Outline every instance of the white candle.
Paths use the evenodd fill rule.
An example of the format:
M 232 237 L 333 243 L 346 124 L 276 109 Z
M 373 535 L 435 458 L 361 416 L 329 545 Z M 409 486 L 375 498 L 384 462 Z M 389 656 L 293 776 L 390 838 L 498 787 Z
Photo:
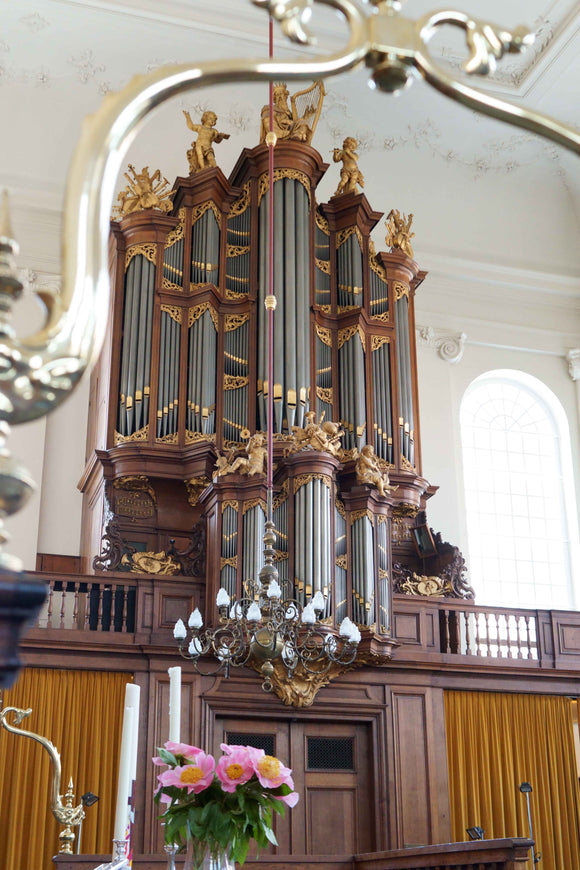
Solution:
M 175 742 L 180 742 L 181 701 L 181 667 L 168 668 L 170 683 L 169 714 L 169 740 Z
M 132 683 L 127 683 L 125 695 L 125 707 L 130 707 L 134 710 L 133 721 L 133 735 L 131 759 L 131 781 L 136 780 L 137 766 L 137 757 L 139 730 L 140 687 Z
M 134 708 L 125 706 L 124 713 L 119 766 L 116 810 L 114 832 L 114 839 L 125 839 L 129 812 L 128 805 L 131 793 L 131 777 L 132 751 L 134 735 L 134 720 L 135 712 Z

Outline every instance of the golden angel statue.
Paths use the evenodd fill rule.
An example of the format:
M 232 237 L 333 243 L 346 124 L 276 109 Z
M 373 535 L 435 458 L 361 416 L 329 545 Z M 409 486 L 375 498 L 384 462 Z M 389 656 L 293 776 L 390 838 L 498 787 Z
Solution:
M 215 128 L 218 119 L 216 113 L 212 111 L 205 111 L 202 116 L 200 125 L 192 122 L 189 112 L 183 111 L 189 129 L 199 134 L 187 153 L 189 163 L 190 175 L 207 168 L 216 166 L 215 154 L 213 148 L 214 144 L 218 144 L 224 140 L 230 138 L 230 134 L 218 132 Z
M 275 84 L 273 90 L 273 105 L 272 128 L 278 140 L 293 140 L 310 144 L 319 119 L 325 94 L 323 81 L 316 81 L 308 88 L 298 92 L 291 96 L 285 83 L 281 82 Z M 268 104 L 263 107 L 261 114 L 261 121 L 260 142 L 265 143 L 267 134 L 270 130 L 270 108 Z M 290 97 L 290 106 L 287 104 Z
M 402 217 L 398 210 L 392 209 L 387 218 L 385 224 L 387 231 L 384 243 L 391 248 L 398 248 L 403 251 L 406 255 L 412 259 L 414 255 L 410 240 L 415 234 L 410 231 L 414 215 L 411 213 L 408 218 L 404 213 Z
M 356 459 L 355 470 L 358 482 L 376 486 L 380 496 L 385 496 L 385 494 L 395 491 L 398 487 L 389 485 L 389 480 L 388 471 L 382 468 L 379 459 L 376 454 L 372 445 L 366 444 L 361 450 Z
M 342 149 L 334 148 L 333 153 L 333 159 L 335 163 L 342 161 L 342 168 L 340 174 L 340 182 L 334 196 L 349 193 L 357 193 L 357 184 L 364 188 L 364 177 L 358 167 L 357 140 L 352 137 L 346 137 L 343 143 Z
M 118 194 L 117 200 L 120 204 L 113 207 L 113 212 L 116 217 L 122 217 L 144 209 L 156 208 L 168 213 L 172 207 L 172 198 L 175 194 L 176 190 L 169 190 L 169 180 L 162 178 L 159 168 L 150 176 L 149 166 L 143 167 L 141 173 L 137 173 L 134 166 L 129 164 L 128 168 L 131 174 L 123 173 L 128 182 L 128 186 Z

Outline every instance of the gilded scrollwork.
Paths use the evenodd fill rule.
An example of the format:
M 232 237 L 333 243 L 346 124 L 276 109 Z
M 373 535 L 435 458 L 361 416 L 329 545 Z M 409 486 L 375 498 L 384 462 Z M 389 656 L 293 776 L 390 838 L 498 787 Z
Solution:
M 278 168 L 274 170 L 274 183 L 280 179 L 287 178 L 295 180 L 301 183 L 305 189 L 307 193 L 309 201 L 309 208 L 311 205 L 311 198 L 310 179 L 305 173 L 296 169 Z M 258 195 L 258 204 L 260 204 L 262 198 L 269 188 L 269 179 L 268 172 L 264 172 L 259 178 Z
M 377 334 L 371 336 L 371 348 L 372 352 L 376 351 L 385 344 L 390 343 L 390 337 L 383 335 L 375 335 Z
M 228 214 L 228 218 L 232 218 L 240 215 L 246 210 L 250 202 L 250 183 L 249 181 L 244 184 L 242 195 L 231 205 Z
M 125 554 L 121 560 L 121 565 L 127 568 L 133 573 L 137 573 L 150 574 L 160 576 L 167 576 L 174 575 L 180 572 L 181 568 L 178 562 L 173 561 L 172 557 L 164 551 L 154 552 L 151 551 L 147 552 L 135 552 L 129 555 Z
M 222 214 L 217 205 L 213 200 L 208 200 L 205 202 L 200 204 L 192 209 L 192 225 L 196 223 L 210 208 L 213 212 L 219 227 L 221 228 Z
M 174 292 L 183 293 L 183 287 L 171 281 L 164 276 L 162 279 L 162 289 L 167 290 Z
M 248 385 L 249 381 L 249 376 L 237 376 L 226 374 L 224 374 L 223 379 L 223 388 L 227 391 L 241 388 Z
M 156 504 L 156 494 L 147 476 L 143 475 L 133 475 L 118 478 L 113 481 L 113 487 L 117 490 L 140 492 L 146 493 L 154 504 Z
M 185 444 L 187 445 L 199 442 L 215 443 L 216 437 L 214 432 L 209 434 L 196 432 L 190 430 L 186 430 L 185 435 Z
M 229 244 L 226 247 L 226 256 L 229 258 L 234 258 L 246 254 L 250 252 L 250 246 L 245 246 Z
M 337 234 L 336 239 L 336 247 L 337 249 L 344 244 L 351 235 L 356 235 L 360 245 L 361 249 L 363 248 L 363 237 L 361 232 L 359 228 L 355 226 L 351 226 L 343 229 Z
M 359 520 L 365 517 L 373 524 L 374 522 L 374 516 L 372 512 L 368 509 L 361 509 L 351 512 L 350 519 L 353 524 Z
M 293 490 L 295 494 L 301 487 L 315 480 L 321 480 L 328 489 L 332 489 L 332 480 L 330 476 L 319 472 L 314 473 L 309 473 L 296 476 L 293 481 Z
M 182 322 L 183 310 L 181 307 L 172 305 L 165 304 L 161 304 L 160 309 L 163 312 L 167 313 L 173 320 L 179 324 Z
M 332 331 L 329 329 L 316 324 L 315 326 L 316 334 L 321 341 L 327 346 L 332 347 Z
M 127 248 L 125 259 L 125 270 L 127 270 L 129 264 L 134 257 L 138 255 L 142 255 L 153 264 L 156 265 L 157 257 L 157 243 L 140 243 L 138 244 L 132 245 Z
M 204 475 L 199 477 L 194 477 L 184 480 L 187 493 L 187 498 L 189 503 L 193 508 L 197 505 L 201 494 L 210 482 Z
M 316 267 L 326 274 L 331 275 L 330 260 L 324 260 L 317 258 L 315 258 Z
M 395 301 L 397 301 L 404 296 L 409 297 L 409 286 L 403 282 L 395 281 L 393 287 L 394 291 Z
M 237 555 L 230 557 L 221 557 L 220 562 L 220 570 L 223 570 L 224 567 L 229 566 L 237 569 Z
M 357 323 L 352 325 L 338 330 L 338 347 L 339 349 L 348 341 L 358 332 L 358 327 Z
M 256 507 L 260 507 L 265 514 L 267 510 L 267 506 L 265 500 L 260 498 L 254 498 L 249 500 L 248 500 L 243 503 L 242 514 L 245 516 L 246 513 Z
M 207 311 L 208 311 L 217 332 L 218 329 L 218 313 L 209 302 L 204 302 L 190 308 L 188 314 L 188 329 Z
M 333 401 L 333 387 L 325 388 L 317 386 L 316 389 L 316 396 L 322 401 L 327 404 L 331 405 Z
M 335 565 L 340 568 L 344 570 L 348 570 L 348 558 L 346 554 L 336 556 L 335 561 Z
M 178 216 L 179 222 L 175 228 L 168 234 L 165 244 L 165 249 L 172 247 L 175 243 L 184 238 L 185 222 L 185 217 L 186 211 L 185 207 L 179 208 Z
M 237 512 L 239 507 L 239 502 L 236 500 L 225 500 L 222 504 L 221 509 L 222 515 L 226 509 L 230 508 Z
M 327 219 L 322 215 L 318 208 L 316 208 L 315 213 L 315 218 L 316 226 L 323 232 L 327 235 L 330 233 L 329 226 Z
M 404 456 L 401 456 L 401 465 L 404 470 L 412 472 L 415 472 L 416 470 L 415 466 Z
M 249 320 L 249 313 L 243 313 L 241 314 L 226 314 L 224 320 L 224 326 L 225 332 L 230 332 L 236 330 Z M 245 362 L 247 365 L 247 360 Z
M 138 442 L 147 441 L 149 436 L 149 424 L 129 435 L 123 435 L 115 431 L 114 436 L 115 445 L 118 444 L 130 442 Z

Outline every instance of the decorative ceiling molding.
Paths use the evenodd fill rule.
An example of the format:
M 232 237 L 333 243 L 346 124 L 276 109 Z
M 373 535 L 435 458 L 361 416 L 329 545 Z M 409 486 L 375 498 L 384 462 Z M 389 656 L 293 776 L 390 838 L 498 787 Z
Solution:
M 457 364 L 462 360 L 467 337 L 465 333 L 452 333 L 429 326 L 424 327 L 418 326 L 416 329 L 417 343 L 420 345 L 437 349 L 439 357 L 443 360 L 451 364 Z

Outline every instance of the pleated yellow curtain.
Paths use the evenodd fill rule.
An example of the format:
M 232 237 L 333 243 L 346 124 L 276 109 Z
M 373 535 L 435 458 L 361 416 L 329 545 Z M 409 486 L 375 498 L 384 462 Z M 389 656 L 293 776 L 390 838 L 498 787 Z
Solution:
M 533 831 L 537 851 L 542 853 L 541 870 L 569 870 L 580 867 L 580 790 L 577 776 L 571 700 L 562 697 L 449 691 L 445 693 L 445 710 L 452 832 L 455 841 L 467 840 L 466 828 L 478 825 L 485 829 L 485 838 L 529 836 L 526 798 L 519 790 L 521 782 L 529 782 L 534 790 L 530 796 Z
M 4 693 L 3 707 L 32 708 L 33 713 L 18 726 L 49 738 L 60 753 L 62 770 L 61 793 L 66 794 L 69 778 L 73 778 L 76 806 L 80 801 L 80 795 L 90 791 L 99 796 L 99 801 L 86 810 L 86 817 L 82 824 L 81 852 L 91 854 L 110 853 L 112 846 L 116 789 L 125 684 L 132 681 L 132 674 L 31 668 L 23 671 L 16 685 Z M 50 812 L 52 769 L 47 751 L 37 742 L 0 729 L 0 869 L 5 870 L 53 870 L 52 857 L 59 849 L 58 833 L 62 830 Z

